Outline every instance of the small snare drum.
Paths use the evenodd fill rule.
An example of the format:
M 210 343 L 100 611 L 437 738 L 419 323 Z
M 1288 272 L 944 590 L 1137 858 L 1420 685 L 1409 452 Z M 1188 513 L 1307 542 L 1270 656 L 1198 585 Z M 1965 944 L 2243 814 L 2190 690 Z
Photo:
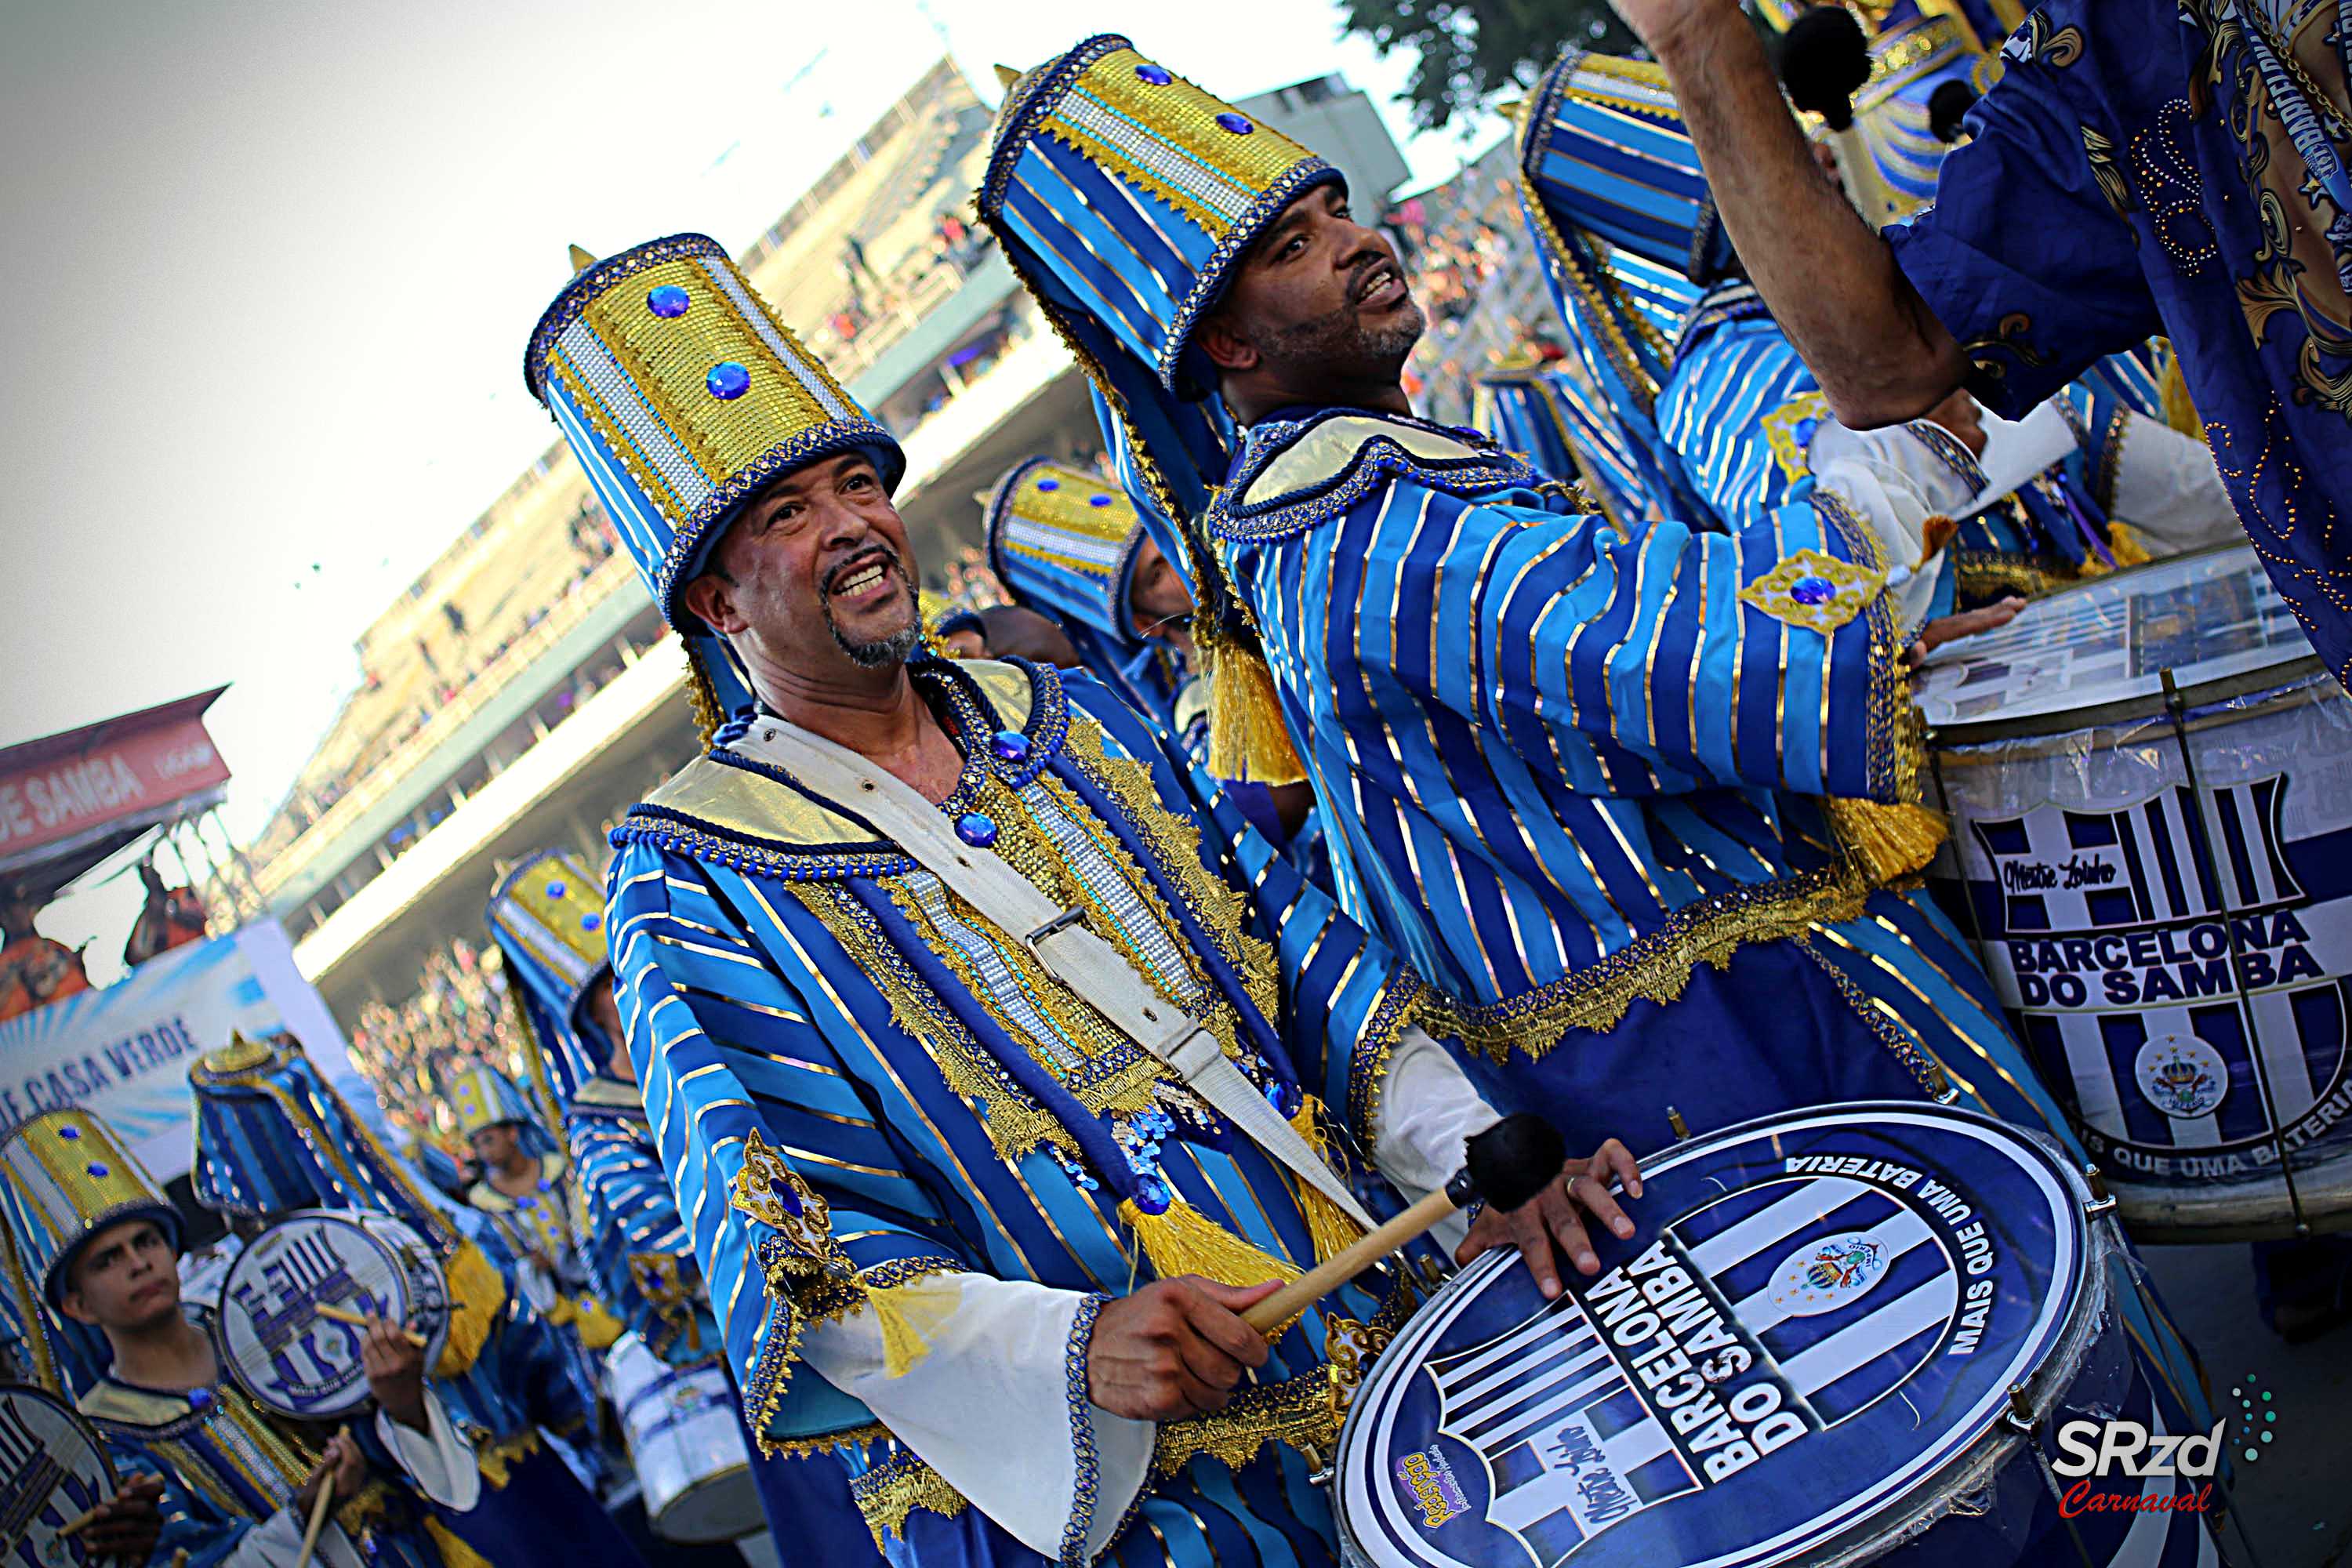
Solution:
M 2164 561 L 2087 582 L 2034 602 L 2008 626 L 1950 645 L 1915 681 L 1930 730 L 1931 801 L 1950 811 L 1956 828 L 1935 872 L 2043 1078 L 2066 1106 L 2136 1236 L 2153 1241 L 2276 1237 L 2352 1223 L 2352 700 L 2326 671 L 2251 550 L 2237 546 Z
M 247 1245 L 223 1279 L 213 1331 L 220 1360 L 241 1387 L 258 1404 L 278 1414 L 300 1419 L 331 1419 L 359 1410 L 370 1396 L 362 1359 L 362 1328 L 320 1314 L 320 1305 L 415 1326 L 436 1342 L 446 1332 L 446 1294 L 437 1267 L 406 1227 L 383 1215 L 307 1211 L 282 1218 Z M 422 1320 L 437 1289 L 441 1309 L 432 1323 Z M 404 1257 L 397 1236 L 416 1245 L 416 1255 Z M 419 1281 L 419 1258 L 430 1275 Z
M 2212 1561 L 2194 1476 L 2083 1478 L 2074 1515 L 2061 1517 L 2067 1423 L 2122 1419 L 2168 1430 L 2108 1306 L 2108 1268 L 2117 1245 L 2082 1180 L 2052 1149 L 2004 1124 L 1967 1112 L 1892 1101 L 1774 1115 L 1674 1147 L 1647 1164 L 1633 1241 L 1595 1236 L 1603 1271 L 1545 1302 L 1514 1251 L 1493 1252 L 1460 1274 L 1404 1326 L 1360 1389 L 1340 1436 L 1335 1500 L 1347 1561 L 1360 1568 L 1541 1568 L 1666 1564 L 1822 1568 L 1878 1559 L 1928 1568 L 2065 1563 L 2180 1568 Z M 2183 1469 L 2219 1460 L 2200 1433 Z M 2157 1505 L 2125 1511 L 2109 1496 Z
M 100 1440 L 75 1413 L 43 1390 L 26 1384 L 0 1384 L 0 1563 L 27 1568 L 80 1563 L 90 1560 L 85 1547 L 61 1531 L 92 1508 L 113 1498 L 117 1482 Z

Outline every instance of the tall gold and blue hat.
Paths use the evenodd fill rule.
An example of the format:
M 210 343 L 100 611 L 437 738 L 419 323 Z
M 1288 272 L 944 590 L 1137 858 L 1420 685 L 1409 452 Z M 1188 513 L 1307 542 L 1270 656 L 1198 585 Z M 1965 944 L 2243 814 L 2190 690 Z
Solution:
M 1116 484 L 1085 468 L 1034 456 L 1017 465 L 1001 479 L 985 505 L 985 530 L 988 563 L 1014 600 L 1066 625 L 1074 622 L 1096 633 L 1116 650 L 1130 651 L 1144 643 L 1134 625 L 1128 599 L 1138 552 L 1147 531 L 1135 504 Z
M 485 916 L 534 1037 L 554 1107 L 562 1107 L 610 1061 L 612 1045 L 585 1015 L 583 1004 L 592 986 L 610 973 L 604 927 L 605 909 L 602 881 L 569 853 L 551 848 L 535 853 L 505 870 L 495 883 Z
M 526 383 L 557 422 L 670 626 L 686 636 L 724 706 L 745 694 L 707 643 L 708 631 L 681 604 L 681 594 L 742 505 L 775 479 L 824 458 L 857 451 L 871 459 L 887 490 L 895 489 L 906 467 L 900 447 L 780 321 L 716 240 L 689 233 L 653 241 L 599 261 L 584 263 L 540 319 L 525 355 Z
M 1570 347 L 1592 384 L 1591 405 L 1621 431 L 1613 441 L 1588 448 L 1598 478 L 1615 479 L 1620 515 L 1704 515 L 1677 467 L 1664 458 L 1654 407 L 1669 372 L 1674 328 L 1706 283 L 1729 273 L 1735 259 L 1663 68 L 1571 47 L 1554 64 L 1517 112 L 1522 210 L 1550 293 L 1570 336 Z M 1611 457 L 1622 458 L 1622 473 L 1609 473 Z
M 477 1064 L 446 1085 L 444 1094 L 460 1136 L 468 1137 L 483 1129 L 508 1123 L 518 1124 L 527 1135 L 535 1128 L 542 1138 L 546 1135 L 529 1100 L 513 1080 L 491 1067 Z
M 1315 153 L 1139 53 L 1124 37 L 1099 35 L 1014 79 L 1000 110 L 978 207 L 1015 271 L 1089 374 L 1123 483 L 1140 504 L 1187 532 L 1171 554 L 1201 604 L 1193 632 L 1213 683 L 1211 768 L 1224 776 L 1283 783 L 1303 776 L 1276 714 L 1266 669 L 1210 552 L 1190 535 L 1231 467 L 1236 431 L 1193 336 L 1256 237 L 1302 193 L 1345 179 Z
M 215 1212 L 260 1219 L 303 1208 L 360 1208 L 392 1214 L 450 1246 L 456 1238 L 440 1207 L 425 1195 L 424 1180 L 387 1150 L 289 1036 L 249 1040 L 240 1034 L 226 1047 L 202 1058 L 188 1072 L 194 1110 L 194 1161 L 190 1177 L 197 1203 Z
M 127 1220 L 148 1219 L 161 1226 L 177 1252 L 184 1237 L 181 1217 L 151 1175 L 103 1121 L 86 1110 L 66 1109 L 37 1114 L 9 1131 L 0 1146 L 0 1190 L 23 1268 L 51 1308 L 61 1302 L 70 1265 L 84 1245 L 99 1232 Z

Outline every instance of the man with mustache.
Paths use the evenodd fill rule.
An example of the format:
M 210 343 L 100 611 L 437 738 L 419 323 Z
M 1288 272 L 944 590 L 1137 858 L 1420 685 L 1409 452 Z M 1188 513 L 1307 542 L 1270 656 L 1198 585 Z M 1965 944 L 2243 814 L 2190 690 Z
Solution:
M 866 1521 L 895 1563 L 1330 1563 L 1336 1555 L 1328 1503 L 1295 1449 L 1330 1443 L 1328 1341 L 1407 1310 L 1393 1261 L 1323 1300 L 1270 1340 L 1241 1314 L 1407 1193 L 1441 1185 L 1492 1113 L 1444 1050 L 1412 1024 L 1422 983 L 1298 879 L 1134 711 L 1085 674 L 920 655 L 914 563 L 890 496 L 904 454 L 769 310 L 715 241 L 688 234 L 586 264 L 540 321 L 526 369 L 717 696 L 740 672 L 743 701 L 711 747 L 621 822 L 604 922 L 629 1057 L 759 1443 L 843 1454 Z M 1516 1242 L 1551 1293 L 1559 1289 L 1555 1241 L 1580 1269 L 1599 1269 L 1581 1213 L 1630 1237 L 1606 1182 L 1640 1176 L 1613 1140 L 1513 1213 L 1480 1215 L 1462 1251 Z
M 1934 909 L 1891 888 L 1923 868 L 1943 827 L 1916 804 L 1918 754 L 1900 660 L 1921 616 L 1923 499 L 1882 465 L 1852 461 L 1820 480 L 1845 499 L 1729 536 L 1659 520 L 1629 540 L 1585 500 L 1477 436 L 1414 418 L 1399 375 L 1424 321 L 1386 239 L 1357 220 L 1336 169 L 1108 35 L 1022 75 L 1002 108 L 981 208 L 1024 282 L 1087 363 L 1135 471 L 1192 533 L 1201 626 L 1217 631 L 1217 702 L 1264 703 L 1295 753 L 1248 758 L 1307 773 L 1320 802 L 1339 901 L 1431 981 L 1440 1017 L 1510 1100 L 1554 1114 L 1601 1114 L 1644 1149 L 1772 1111 L 1862 1099 L 1958 1100 L 2080 1148 L 2005 1024 L 1968 946 Z

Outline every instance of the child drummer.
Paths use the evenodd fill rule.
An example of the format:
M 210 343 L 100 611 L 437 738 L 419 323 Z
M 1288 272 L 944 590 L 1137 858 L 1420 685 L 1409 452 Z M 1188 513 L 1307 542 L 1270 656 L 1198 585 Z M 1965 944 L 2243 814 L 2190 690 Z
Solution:
M 105 1122 L 85 1110 L 44 1112 L 13 1130 L 0 1144 L 0 1207 L 47 1309 L 104 1333 L 112 1363 L 78 1401 L 138 1496 L 153 1498 L 163 1523 L 152 1553 L 167 1562 L 183 1550 L 191 1564 L 280 1565 L 293 1563 L 320 1489 L 331 1489 L 334 1514 L 317 1542 L 318 1559 L 337 1568 L 446 1568 L 446 1561 L 417 1495 L 457 1510 L 473 1506 L 481 1483 L 470 1446 L 423 1381 L 422 1356 L 392 1324 L 378 1321 L 367 1330 L 363 1362 L 379 1409 L 369 1430 L 324 1434 L 266 1414 L 221 1373 L 210 1340 L 182 1314 L 177 1264 L 183 1231 L 177 1212 Z M 141 1562 L 151 1553 L 110 1536 L 89 1543 Z

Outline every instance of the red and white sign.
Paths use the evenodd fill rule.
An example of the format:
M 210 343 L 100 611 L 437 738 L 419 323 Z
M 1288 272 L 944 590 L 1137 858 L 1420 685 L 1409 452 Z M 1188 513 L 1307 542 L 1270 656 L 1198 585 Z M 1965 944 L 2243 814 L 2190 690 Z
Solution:
M 216 791 L 230 776 L 201 719 L 215 692 L 0 751 L 0 866 L 22 863 L 45 850 L 61 847 L 113 826 L 167 820 L 181 804 Z

